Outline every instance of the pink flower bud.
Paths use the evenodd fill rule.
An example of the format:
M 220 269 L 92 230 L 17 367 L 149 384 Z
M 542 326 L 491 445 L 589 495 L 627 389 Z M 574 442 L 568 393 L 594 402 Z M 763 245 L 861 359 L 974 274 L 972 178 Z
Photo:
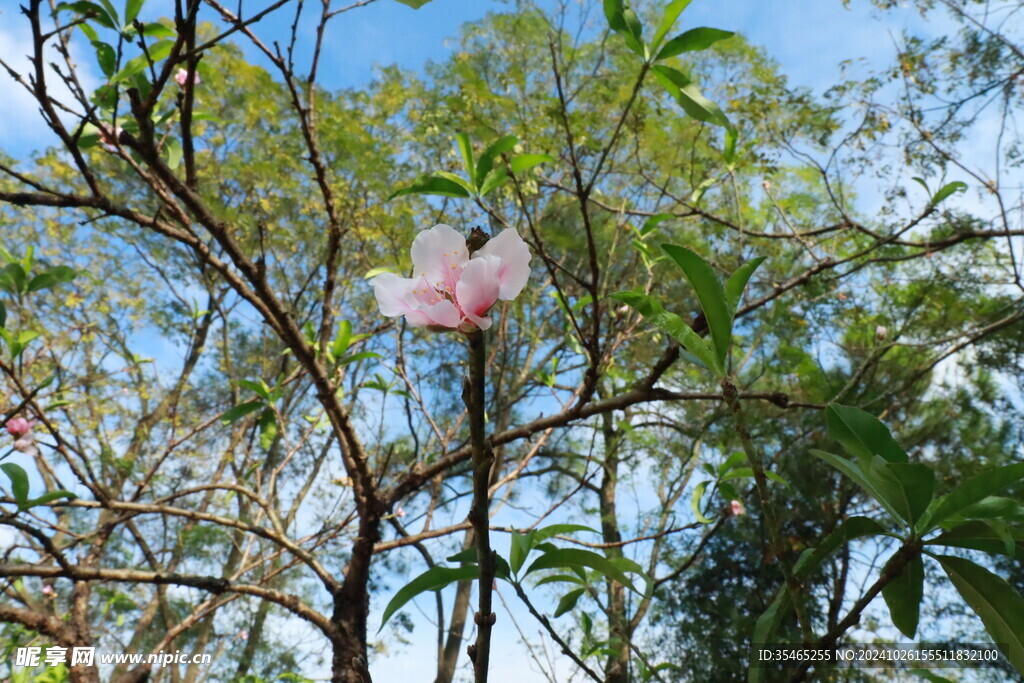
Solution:
M 888 330 L 885 326 L 879 325 L 876 328 L 875 335 L 877 340 L 880 341 L 884 340 L 888 335 Z
M 248 640 L 249 634 L 248 630 L 243 630 L 238 633 L 237 637 L 241 640 Z
M 394 515 L 398 518 L 404 518 L 407 514 L 403 507 L 399 506 L 396 510 Z
M 731 500 L 729 506 L 730 504 L 730 511 L 733 516 L 738 516 L 745 515 L 746 511 L 744 506 L 742 502 L 738 500 Z
M 52 597 L 56 595 L 55 589 L 51 585 L 47 584 L 42 587 L 42 594 L 49 597 Z
M 179 68 L 175 74 L 174 79 L 180 86 L 184 87 L 184 86 L 188 80 L 188 71 L 183 68 Z M 198 72 L 193 72 L 192 83 L 194 85 L 198 85 L 201 81 Z
M 7 421 L 6 426 L 9 434 L 17 439 L 31 432 L 33 424 L 26 419 L 21 417 L 16 417 Z

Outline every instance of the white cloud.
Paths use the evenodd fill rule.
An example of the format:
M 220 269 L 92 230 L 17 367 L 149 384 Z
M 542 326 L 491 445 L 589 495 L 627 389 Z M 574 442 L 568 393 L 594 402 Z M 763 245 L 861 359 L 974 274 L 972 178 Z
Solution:
M 30 151 L 53 144 L 58 141 L 43 120 L 34 97 L 5 70 L 0 70 L 0 150 L 16 158 L 25 158 Z M 0 10 L 0 59 L 26 79 L 33 68 L 29 57 L 33 51 L 32 38 L 26 18 L 14 10 Z M 73 38 L 70 51 L 80 80 L 87 93 L 98 87 L 99 81 L 92 68 L 91 54 L 82 55 L 80 39 L 77 44 Z M 60 101 L 70 103 L 74 101 L 68 89 L 52 70 L 48 69 L 46 76 L 50 95 Z M 49 44 L 45 53 L 46 61 L 64 65 L 63 57 Z M 68 115 L 65 122 L 72 120 Z

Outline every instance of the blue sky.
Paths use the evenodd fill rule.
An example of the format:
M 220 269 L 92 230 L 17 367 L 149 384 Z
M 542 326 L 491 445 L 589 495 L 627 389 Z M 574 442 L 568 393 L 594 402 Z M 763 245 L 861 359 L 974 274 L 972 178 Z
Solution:
M 906 7 L 879 18 L 867 0 L 853 0 L 849 10 L 838 0 L 695 0 L 683 14 L 678 25 L 680 29 L 705 25 L 737 31 L 767 49 L 794 83 L 821 90 L 838 79 L 841 60 L 860 59 L 862 67 L 879 66 L 892 58 L 894 50 L 891 37 L 905 27 L 935 31 L 935 25 L 926 26 L 914 10 Z M 420 72 L 428 60 L 441 61 L 457 50 L 459 28 L 463 23 L 478 20 L 491 11 L 507 11 L 511 3 L 494 0 L 434 0 L 416 11 L 393 0 L 375 0 L 370 4 L 333 18 L 322 60 L 321 81 L 327 87 L 357 87 L 370 81 L 377 66 L 393 64 Z M 33 150 L 52 144 L 52 135 L 38 123 L 37 111 L 25 93 L 4 73 L 0 74 L 0 150 L 21 159 Z M 19 0 L 0 0 L 0 58 L 22 70 L 30 48 L 25 22 L 18 10 Z M 293 17 L 289 8 L 266 17 L 255 30 L 269 44 L 274 40 L 285 42 Z M 307 58 L 312 41 L 312 29 L 319 3 L 309 2 L 301 25 L 299 55 Z M 150 0 L 143 9 L 142 19 L 154 19 L 172 12 L 172 0 Z M 98 85 L 95 66 L 90 67 L 90 53 L 72 52 L 85 71 L 87 84 Z M 247 12 L 255 13 L 270 3 L 264 0 L 256 3 L 246 2 Z M 334 5 L 344 8 L 345 0 Z
M 841 61 L 856 60 L 852 69 L 865 71 L 890 63 L 895 51 L 893 40 L 904 28 L 933 35 L 942 25 L 926 25 L 910 7 L 877 17 L 868 0 L 853 0 L 849 10 L 838 0 L 695 0 L 680 19 L 677 29 L 708 25 L 739 32 L 754 44 L 763 45 L 793 84 L 811 87 L 819 93 L 841 77 Z M 370 81 L 377 67 L 392 64 L 421 72 L 426 62 L 444 60 L 457 49 L 459 28 L 465 22 L 478 20 L 490 11 L 505 11 L 511 4 L 492 0 L 435 0 L 417 11 L 391 0 L 379 0 L 334 19 L 322 59 L 321 83 L 328 88 L 357 87 Z M 0 73 L 0 151 L 21 159 L 54 142 L 49 132 L 39 123 L 34 104 L 4 73 Z M 374 671 L 379 680 L 428 680 L 434 665 L 434 648 L 428 625 L 415 608 L 409 611 L 418 624 L 410 646 L 394 648 L 392 656 L 375 659 Z M 524 683 L 541 679 L 518 644 L 518 635 L 509 620 L 501 618 L 497 626 L 493 681 Z M 16 68 L 25 68 L 24 56 L 30 48 L 24 19 L 18 13 L 19 0 L 0 0 L 0 57 Z M 281 13 L 256 26 L 257 33 L 267 41 L 284 41 L 293 16 Z M 148 20 L 171 13 L 171 0 L 149 0 L 142 16 Z M 99 85 L 94 66 L 88 70 L 90 54 L 73 53 L 85 70 L 86 84 Z M 514 610 L 514 616 L 532 639 L 537 627 L 522 610 Z M 302 23 L 300 58 L 309 56 L 310 21 Z M 379 624 L 379 611 L 389 596 L 375 595 L 372 624 Z M 313 20 L 320 3 L 307 1 L 307 20 Z M 246 3 L 253 13 L 270 3 Z M 424 611 L 429 613 L 430 603 L 423 602 Z M 259 59 L 251 47 L 248 54 Z M 338 7 L 351 0 L 339 0 Z M 225 0 L 232 8 L 238 3 Z

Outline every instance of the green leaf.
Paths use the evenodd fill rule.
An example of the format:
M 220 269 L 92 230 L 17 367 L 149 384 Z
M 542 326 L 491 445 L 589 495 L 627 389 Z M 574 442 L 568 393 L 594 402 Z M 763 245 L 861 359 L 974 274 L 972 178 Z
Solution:
M 588 583 L 585 579 L 575 575 L 560 574 L 546 576 L 537 581 L 534 585 L 539 587 L 539 586 L 551 583 L 574 583 L 580 585 L 588 585 Z
M 912 525 L 920 519 L 932 501 L 935 485 L 935 475 L 933 470 L 924 464 L 916 463 L 889 463 L 879 456 L 875 456 L 871 469 L 872 475 L 881 475 L 876 484 L 880 490 L 890 492 L 894 506 L 902 512 L 906 521 Z
M 415 578 L 399 590 L 385 608 L 381 624 L 381 629 L 395 612 L 415 597 L 427 591 L 436 591 L 456 582 L 478 577 L 480 571 L 475 564 L 461 567 L 444 567 L 436 566 L 430 568 Z
M 506 135 L 495 141 L 484 150 L 479 159 L 476 166 L 475 185 L 478 189 L 482 188 L 487 177 L 493 168 L 495 160 L 500 156 L 512 150 L 518 142 L 518 138 L 512 135 Z
M 236 381 L 240 387 L 248 389 L 267 400 L 271 400 L 270 392 L 265 383 L 261 380 L 258 382 L 250 380 L 245 380 L 244 379 Z
M 778 630 L 783 618 L 792 605 L 787 587 L 781 587 L 768 609 L 757 619 L 751 640 L 752 648 L 756 648 L 759 645 L 772 642 L 774 633 Z M 759 683 L 764 680 L 768 668 L 751 666 L 748 670 L 748 683 Z
M 59 499 L 64 499 L 73 500 L 77 499 L 77 495 L 71 492 L 62 490 L 49 492 L 26 502 L 20 506 L 20 510 L 26 510 L 38 506 L 45 505 Z
M 140 55 L 128 61 L 125 66 L 110 79 L 113 82 L 118 82 L 126 80 L 135 75 L 141 73 L 149 68 L 151 60 L 153 65 L 165 59 L 169 56 L 172 49 L 175 43 L 173 40 L 161 40 L 147 47 L 147 52 Z
M 724 289 L 727 306 L 730 312 L 730 316 L 734 318 L 740 301 L 749 279 L 759 266 L 765 260 L 764 256 L 748 261 L 735 270 L 726 282 Z
M 263 402 L 258 400 L 253 400 L 236 405 L 229 409 L 222 414 L 221 419 L 222 424 L 226 425 L 230 424 L 247 415 L 263 407 Z
M 547 551 L 531 564 L 525 575 L 544 569 L 587 567 L 596 571 L 622 584 L 634 592 L 638 592 L 623 570 L 618 567 L 604 556 L 588 550 L 573 548 L 555 548 Z
M 180 164 L 183 157 L 183 149 L 180 142 L 177 138 L 169 137 L 165 139 L 163 151 L 165 162 L 171 170 L 175 170 Z
M 6 324 L 7 314 L 6 306 L 0 301 L 0 328 L 4 328 Z
M 714 521 L 704 516 L 701 511 L 701 501 L 706 488 L 709 482 L 704 480 L 695 487 L 691 499 L 691 507 L 697 521 L 703 524 L 710 524 Z
M 1024 478 L 1024 463 L 1017 463 L 985 471 L 968 479 L 947 494 L 936 499 L 918 525 L 919 532 L 924 533 L 940 524 L 952 515 L 957 514 L 963 509 L 999 492 Z
M 366 359 L 381 358 L 382 356 L 375 352 L 370 352 L 366 351 L 348 355 L 338 360 L 338 365 L 344 365 Z
M 731 344 L 732 326 L 732 317 L 721 282 L 709 264 L 693 251 L 681 246 L 670 244 L 661 244 L 662 249 L 680 266 L 697 295 L 708 323 L 709 330 L 716 349 L 720 367 L 724 368 L 725 361 Z
M 59 266 L 34 276 L 27 285 L 26 292 L 33 292 L 54 287 L 56 285 L 72 281 L 76 277 L 77 273 L 75 270 L 67 266 Z
M 657 65 L 651 68 L 656 78 L 677 101 L 688 115 L 698 120 L 726 127 L 731 125 L 724 113 L 718 106 L 703 96 L 689 78 L 674 68 L 663 65 Z
M 689 359 L 697 364 L 717 371 L 721 373 L 723 370 L 708 342 L 697 334 L 691 327 L 678 316 L 664 310 L 656 300 L 649 296 L 640 292 L 627 291 L 611 294 L 611 298 L 627 304 L 643 315 L 646 319 L 660 328 L 679 342 L 689 353 Z
M 476 175 L 476 171 L 472 147 L 467 135 L 463 133 L 458 133 L 455 137 L 456 141 L 464 162 L 464 167 L 467 172 L 467 177 L 473 179 Z
M 130 25 L 137 17 L 139 12 L 144 4 L 144 0 L 126 0 L 125 15 L 125 24 Z
M 951 679 L 938 675 L 925 669 L 911 669 L 909 673 L 920 677 L 932 683 L 957 683 Z
M 27 474 L 23 468 L 16 464 L 12 463 L 2 463 L 0 467 L 7 476 L 10 481 L 13 495 L 20 507 L 27 501 L 29 490 L 29 483 Z
M 260 445 L 262 449 L 267 450 L 271 447 L 279 432 L 279 428 L 274 411 L 268 408 L 261 414 L 259 419 Z
M 143 35 L 148 37 L 165 38 L 173 38 L 177 35 L 174 30 L 160 23 L 146 23 L 143 28 Z
M 854 539 L 885 534 L 885 528 L 873 519 L 861 516 L 854 516 L 845 520 L 828 535 L 811 551 L 803 553 L 793 568 L 794 574 L 801 578 L 809 577 L 823 562 L 842 546 Z
M 618 31 L 625 30 L 626 26 L 625 22 L 622 16 L 624 5 L 623 0 L 603 0 L 603 7 L 608 24 L 613 30 Z
M 669 40 L 659 52 L 655 59 L 661 60 L 675 56 L 685 52 L 705 50 L 715 43 L 733 36 L 734 32 L 705 27 L 699 27 L 687 31 Z
M 386 201 L 390 201 L 397 197 L 415 194 L 422 194 L 464 198 L 472 196 L 466 189 L 459 184 L 438 176 L 430 176 L 408 187 L 398 190 L 390 195 Z
M 886 426 L 871 414 L 857 408 L 833 403 L 826 408 L 826 416 L 830 435 L 843 446 L 845 450 L 856 457 L 869 460 L 875 455 L 879 455 L 889 462 L 904 463 L 908 461 L 908 456 L 895 440 Z
M 919 621 L 919 615 L 920 603 L 923 597 L 924 573 L 924 566 L 922 556 L 918 553 L 905 565 L 899 575 L 884 586 L 882 590 L 883 599 L 888 607 L 893 624 L 906 636 L 912 640 L 915 636 Z M 895 555 L 890 562 L 895 560 Z
M 487 176 L 478 193 L 482 196 L 486 196 L 495 189 L 501 186 L 507 181 L 509 176 L 504 168 L 500 168 Z
M 333 342 L 330 348 L 332 356 L 336 359 L 340 357 L 349 348 L 352 337 L 352 324 L 347 320 L 342 320 L 338 326 L 338 333 Z
M 521 534 L 517 531 L 513 531 L 511 537 L 509 562 L 513 573 L 518 574 L 530 550 L 528 534 Z
M 660 213 L 648 218 L 640 229 L 639 234 L 643 237 L 645 237 L 656 229 L 657 225 L 667 220 L 675 218 L 675 215 L 670 213 Z
M 443 178 L 456 184 L 463 188 L 467 193 L 471 195 L 475 192 L 475 188 L 470 182 L 458 175 L 444 171 L 439 171 L 434 174 L 437 177 Z
M 691 0 L 673 0 L 667 6 L 660 22 L 653 35 L 651 42 L 652 50 L 657 48 L 660 44 L 662 40 L 675 23 L 682 11 L 690 4 Z
M 397 0 L 397 2 L 410 7 L 414 9 L 417 9 L 428 3 L 433 0 Z
M 573 609 L 581 596 L 586 592 L 586 588 L 577 588 L 568 593 L 561 598 L 553 615 L 554 618 L 557 618 Z
M 101 41 L 96 40 L 91 42 L 95 49 L 98 63 L 105 76 L 109 77 L 115 72 L 117 56 L 114 48 L 108 44 Z
M 1004 653 L 1018 673 L 1024 674 L 1024 599 L 1013 587 L 1000 577 L 968 560 L 951 556 L 937 556 L 939 561 L 959 593 L 981 619 L 988 633 Z
M 24 292 L 27 282 L 27 275 L 25 270 L 20 263 L 10 263 L 0 269 L 0 289 L 12 293 L 19 293 Z
M 547 154 L 521 154 L 510 159 L 509 163 L 510 167 L 514 173 L 519 173 L 544 163 L 550 163 L 556 161 L 555 157 Z
M 936 192 L 930 201 L 930 206 L 935 206 L 956 192 L 961 192 L 966 191 L 968 187 L 966 183 L 959 181 L 955 181 L 945 185 Z
M 992 526 L 989 522 L 979 520 L 964 523 L 925 542 L 928 545 L 938 545 L 978 550 L 986 553 L 1006 555 L 1014 558 L 1024 552 L 1024 532 L 1018 529 L 1009 530 L 1011 548 L 1006 548 L 1006 535 Z
M 810 453 L 824 461 L 851 479 L 857 484 L 872 498 L 879 502 L 888 513 L 896 520 L 902 520 L 901 516 L 877 487 L 875 481 L 864 472 L 858 464 L 837 455 L 816 449 L 811 449 Z
M 563 524 L 555 524 L 533 530 L 529 533 L 530 547 L 535 548 L 541 543 L 549 539 L 559 535 L 568 535 L 576 532 L 583 531 L 598 534 L 599 532 L 593 528 L 577 524 L 561 523 Z
M 82 1 L 77 2 L 61 3 L 56 7 L 56 11 L 70 11 L 90 18 L 94 18 L 98 23 L 108 28 L 113 29 L 117 28 L 116 18 L 108 14 L 107 11 L 94 2 Z

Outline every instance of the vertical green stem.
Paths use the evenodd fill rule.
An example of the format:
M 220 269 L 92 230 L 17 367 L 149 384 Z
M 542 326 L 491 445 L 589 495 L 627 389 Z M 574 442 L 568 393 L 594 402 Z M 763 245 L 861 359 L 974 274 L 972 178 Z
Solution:
M 737 389 L 731 377 L 724 377 L 721 381 L 724 398 L 734 417 L 737 432 L 754 475 L 755 483 L 769 536 L 769 542 L 782 570 L 787 586 L 790 592 L 804 642 L 809 643 L 814 639 L 813 629 L 805 611 L 802 599 L 803 587 L 793 572 L 787 557 L 781 535 L 781 523 L 771 498 L 763 460 L 760 453 L 751 439 L 741 407 Z
M 476 643 L 468 649 L 473 662 L 475 683 L 486 683 L 488 677 L 489 659 L 492 626 L 495 622 L 495 615 L 492 611 L 492 591 L 496 568 L 496 563 L 489 539 L 489 493 L 490 471 L 494 461 L 493 451 L 485 435 L 485 380 L 486 354 L 483 331 L 477 330 L 467 334 L 469 345 L 469 377 L 463 387 L 463 397 L 469 416 L 473 477 L 473 497 L 469 520 L 473 527 L 480 574 L 478 590 L 478 610 L 474 618 L 478 629 Z

